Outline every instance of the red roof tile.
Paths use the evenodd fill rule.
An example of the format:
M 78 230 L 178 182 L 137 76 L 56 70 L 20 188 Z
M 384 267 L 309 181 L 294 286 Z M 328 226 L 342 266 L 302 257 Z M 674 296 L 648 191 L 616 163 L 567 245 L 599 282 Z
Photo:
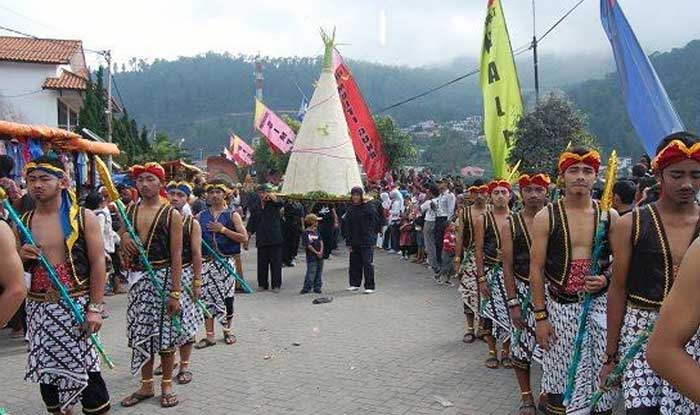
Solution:
M 63 70 L 61 76 L 57 78 L 53 77 L 47 78 L 44 82 L 42 86 L 43 89 L 55 89 L 78 90 L 82 91 L 86 90 L 87 84 L 87 79 L 79 75 L 67 70 Z
M 0 61 L 30 62 L 35 63 L 68 64 L 71 58 L 82 46 L 82 42 L 78 40 L 40 39 L 22 37 L 0 36 Z

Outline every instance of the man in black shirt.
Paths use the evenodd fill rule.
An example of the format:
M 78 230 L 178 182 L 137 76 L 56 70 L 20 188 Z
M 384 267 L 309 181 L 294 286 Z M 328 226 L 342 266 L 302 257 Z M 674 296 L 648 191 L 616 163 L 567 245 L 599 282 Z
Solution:
M 300 202 L 289 200 L 284 203 L 284 233 L 283 264 L 290 267 L 294 266 L 294 260 L 296 257 L 298 252 L 302 230 L 302 222 L 304 215 L 304 209 Z
M 364 202 L 362 188 L 354 187 L 351 192 L 351 199 L 352 203 L 344 217 L 346 233 L 346 242 L 350 252 L 349 265 L 349 291 L 358 291 L 362 282 L 363 273 L 365 278 L 364 286 L 366 294 L 372 294 L 375 290 L 373 259 L 373 250 L 376 240 L 378 231 L 377 227 L 378 221 L 376 208 L 369 204 Z
M 257 267 L 258 285 L 261 290 L 267 290 L 270 286 L 267 275 L 271 274 L 271 288 L 274 293 L 278 293 L 281 287 L 282 249 L 283 242 L 280 211 L 282 204 L 271 191 L 270 185 L 265 184 L 258 186 L 256 203 L 250 204 L 251 214 L 247 227 L 249 235 L 256 234 L 256 246 L 258 250 Z

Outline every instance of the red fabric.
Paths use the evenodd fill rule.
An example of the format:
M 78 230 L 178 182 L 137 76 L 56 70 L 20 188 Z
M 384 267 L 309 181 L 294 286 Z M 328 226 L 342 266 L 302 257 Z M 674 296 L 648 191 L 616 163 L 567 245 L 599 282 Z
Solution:
M 485 194 L 489 193 L 489 186 L 487 185 L 483 185 L 479 186 L 470 186 L 468 189 L 469 193 Z
M 37 265 L 31 279 L 31 292 L 42 293 L 54 288 L 47 272 L 43 266 Z M 54 267 L 58 275 L 60 280 L 67 289 L 69 290 L 73 288 L 75 280 L 72 278 L 69 265 L 67 263 L 63 263 Z
M 502 187 L 507 188 L 510 192 L 511 190 L 511 185 L 508 181 L 504 180 L 495 180 L 491 182 L 490 182 L 488 186 L 489 192 L 490 193 L 494 191 L 497 187 Z
M 571 166 L 579 163 L 583 163 L 593 168 L 596 173 L 598 173 L 600 166 L 601 162 L 599 153 L 595 151 L 590 151 L 582 156 L 571 152 L 567 151 L 561 154 L 558 164 L 559 169 L 559 173 L 562 174 Z
M 140 175 L 144 173 L 149 173 L 154 175 L 162 181 L 166 180 L 165 179 L 165 170 L 159 163 L 150 162 L 143 165 L 135 165 L 130 168 L 130 172 L 131 176 L 135 179 Z
M 673 140 L 663 149 L 659 153 L 653 161 L 652 166 L 655 170 L 662 171 L 670 165 L 689 159 L 693 160 L 700 163 L 700 143 L 696 143 L 689 148 L 680 140 Z
M 456 244 L 456 236 L 454 232 L 452 231 L 446 230 L 444 234 L 443 241 L 443 251 L 444 251 L 450 254 L 455 254 Z
M 590 274 L 591 259 L 578 259 L 576 260 L 571 260 L 569 268 L 569 277 L 564 288 L 564 292 L 569 295 L 576 295 L 579 293 L 583 292 L 585 284 L 585 277 Z
M 334 71 L 339 95 L 343 108 L 348 128 L 352 141 L 355 153 L 362 165 L 369 180 L 380 180 L 388 169 L 386 157 L 384 153 L 381 140 L 372 115 L 363 98 L 361 92 L 348 68 L 343 61 L 341 56 L 336 53 L 334 57 L 336 66 Z
M 532 184 L 538 185 L 547 188 L 551 182 L 549 176 L 543 173 L 531 175 L 524 174 L 520 176 L 519 181 L 519 187 L 522 189 Z

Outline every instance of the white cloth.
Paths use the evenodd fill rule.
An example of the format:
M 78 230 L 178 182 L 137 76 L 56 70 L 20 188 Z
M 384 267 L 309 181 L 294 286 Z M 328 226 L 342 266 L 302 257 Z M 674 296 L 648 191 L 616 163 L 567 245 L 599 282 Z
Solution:
M 113 254 L 115 251 L 115 244 L 118 237 L 114 231 L 112 227 L 112 223 L 111 214 L 108 208 L 104 207 L 106 208 L 96 209 L 95 211 L 101 231 L 105 252 L 108 254 Z
M 456 202 L 456 198 L 454 194 L 448 190 L 446 190 L 438 196 L 437 209 L 437 217 L 444 217 L 451 218 L 454 214 Z
M 433 198 L 435 199 L 426 200 L 420 207 L 422 213 L 425 213 L 425 222 L 435 222 L 436 218 L 436 209 L 431 206 L 438 204 L 437 203 L 438 198 Z

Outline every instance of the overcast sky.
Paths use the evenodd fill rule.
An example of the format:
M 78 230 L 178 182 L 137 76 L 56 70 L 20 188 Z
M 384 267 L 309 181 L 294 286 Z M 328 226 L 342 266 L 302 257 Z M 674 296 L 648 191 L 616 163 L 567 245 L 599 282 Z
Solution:
M 210 51 L 278 56 L 308 56 L 321 54 L 322 43 L 318 34 L 319 27 L 336 28 L 341 51 L 345 57 L 391 64 L 419 65 L 442 62 L 461 55 L 479 56 L 487 0 L 157 0 L 122 0 L 118 2 L 97 2 L 93 0 L 0 0 L 0 25 L 42 37 L 82 39 L 86 48 L 97 49 L 111 48 L 117 61 L 123 62 L 132 57 L 171 59 Z M 700 38 L 700 5 L 697 0 L 618 0 L 623 7 L 643 46 L 648 52 L 682 46 L 692 39 Z M 541 44 L 542 53 L 574 54 L 581 53 L 611 53 L 599 20 L 599 0 L 587 0 Z M 514 49 L 528 43 L 532 36 L 532 17 L 531 0 L 502 0 Z M 537 0 L 537 26 L 540 34 L 579 0 Z M 383 30 L 380 23 L 382 14 L 386 23 Z

